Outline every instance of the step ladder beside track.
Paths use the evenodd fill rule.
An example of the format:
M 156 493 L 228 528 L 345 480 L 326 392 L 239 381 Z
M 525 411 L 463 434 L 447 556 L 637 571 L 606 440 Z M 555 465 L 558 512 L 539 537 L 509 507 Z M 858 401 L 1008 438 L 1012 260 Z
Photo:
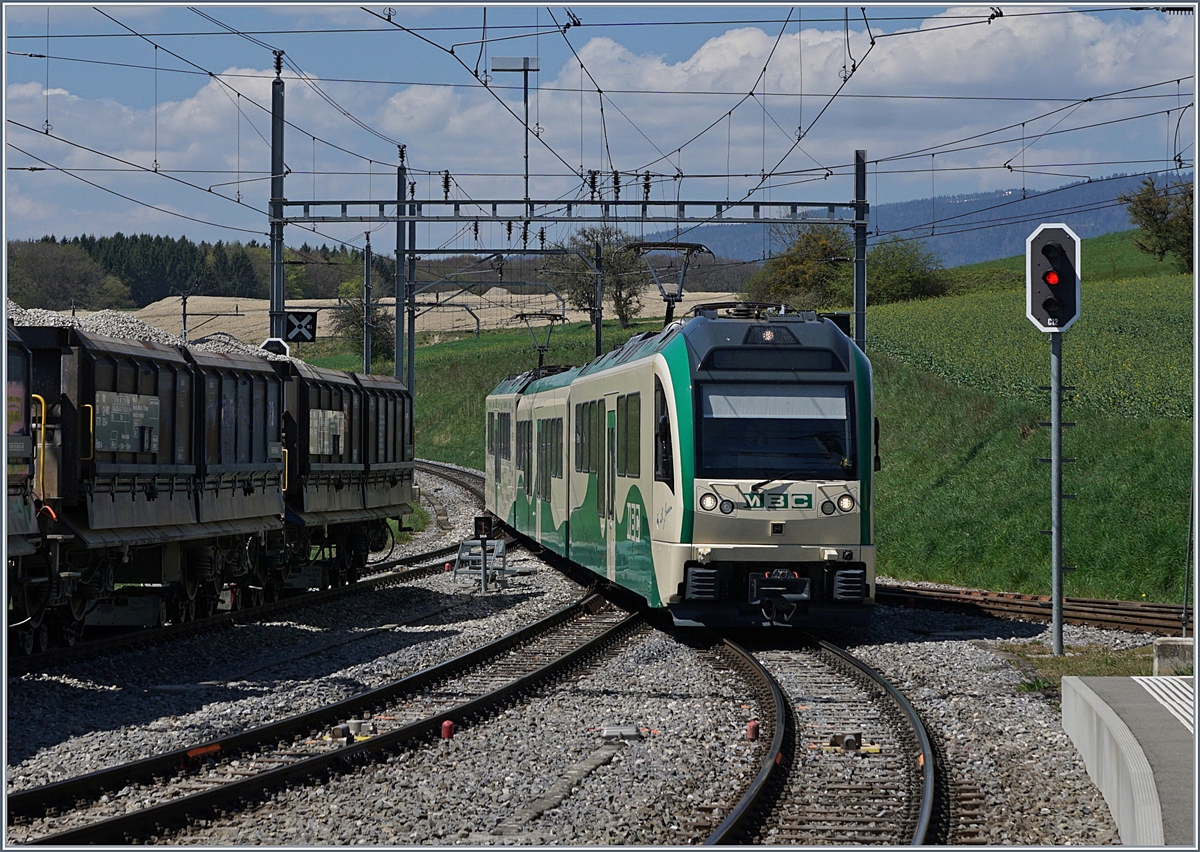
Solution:
M 507 578 L 518 573 L 508 568 L 507 559 L 507 543 L 505 539 L 475 538 L 461 541 L 453 570 L 453 577 L 457 578 L 460 574 L 470 577 L 480 577 L 480 592 L 487 593 L 489 585 L 500 589 L 507 588 Z

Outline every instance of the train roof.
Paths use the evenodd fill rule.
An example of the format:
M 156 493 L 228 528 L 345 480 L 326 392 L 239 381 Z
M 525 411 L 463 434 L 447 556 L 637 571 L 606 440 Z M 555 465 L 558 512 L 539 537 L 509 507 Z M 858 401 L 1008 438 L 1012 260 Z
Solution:
M 777 315 L 769 314 L 754 316 L 721 316 L 715 311 L 701 311 L 697 316 L 678 320 L 663 329 L 635 335 L 623 344 L 583 366 L 570 368 L 543 368 L 508 377 L 491 392 L 495 395 L 543 392 L 569 385 L 577 378 L 598 374 L 617 366 L 641 360 L 662 351 L 678 336 L 682 335 L 699 363 L 714 349 L 755 344 L 772 344 L 796 348 L 833 351 L 842 370 L 852 361 L 849 350 L 852 342 L 833 319 L 810 312 Z M 547 369 L 554 372 L 546 375 Z

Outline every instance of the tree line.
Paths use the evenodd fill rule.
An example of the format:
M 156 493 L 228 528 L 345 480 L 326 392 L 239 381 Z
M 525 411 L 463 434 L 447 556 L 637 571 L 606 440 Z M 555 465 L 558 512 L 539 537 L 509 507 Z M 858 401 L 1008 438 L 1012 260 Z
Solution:
M 36 241 L 8 242 L 8 296 L 25 308 L 71 309 L 139 308 L 168 297 L 184 294 L 269 299 L 270 265 L 268 246 L 257 241 L 194 243 L 186 237 L 116 234 L 109 236 L 44 237 Z M 601 244 L 602 295 L 624 327 L 641 309 L 644 296 L 657 300 L 645 260 L 620 249 L 636 239 L 611 224 L 582 228 L 565 241 L 552 245 L 564 253 L 537 257 L 484 253 L 419 259 L 416 274 L 418 286 L 437 291 L 481 291 L 499 286 L 514 292 L 543 292 L 550 285 L 576 310 L 592 310 L 596 298 L 595 244 Z M 687 272 L 687 290 L 741 294 L 745 299 L 809 310 L 851 305 L 853 240 L 848 227 L 800 222 L 775 235 L 787 249 L 759 264 L 699 255 Z M 1136 191 L 1119 197 L 1138 230 L 1137 248 L 1186 272 L 1192 272 L 1192 181 L 1158 184 L 1149 176 Z M 894 237 L 874 245 L 867 254 L 870 301 L 875 304 L 939 296 L 954 291 L 938 256 L 918 242 Z M 284 252 L 287 299 L 339 298 L 361 307 L 364 252 L 346 245 L 314 247 L 307 244 Z M 396 261 L 383 255 L 372 255 L 376 298 L 390 297 Z M 674 279 L 676 258 L 661 252 L 648 256 L 660 278 Z
M 44 237 L 39 240 L 8 241 L 8 296 L 23 307 L 62 310 L 135 309 L 182 294 L 269 299 L 270 265 L 269 246 L 258 241 L 209 243 L 158 235 L 117 233 L 111 236 Z M 416 280 L 431 291 L 484 290 L 500 286 L 515 292 L 543 293 L 547 284 L 562 280 L 557 265 L 542 258 L 515 255 L 497 256 L 484 253 L 418 259 Z M 286 298 L 290 299 L 362 299 L 364 252 L 344 244 L 312 246 L 305 243 L 297 249 L 284 249 Z M 690 288 L 736 293 L 754 265 L 707 258 L 689 276 Z M 372 266 L 376 298 L 391 296 L 396 268 L 393 258 L 373 253 Z M 610 228 L 603 239 L 628 242 L 631 236 Z M 590 252 L 591 237 L 584 235 L 583 239 Z

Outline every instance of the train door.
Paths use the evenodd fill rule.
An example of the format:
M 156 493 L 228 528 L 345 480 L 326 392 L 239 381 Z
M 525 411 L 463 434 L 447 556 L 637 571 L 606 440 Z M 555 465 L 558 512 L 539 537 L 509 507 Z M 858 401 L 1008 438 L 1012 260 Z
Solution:
M 548 480 L 543 474 L 548 472 L 547 467 L 548 461 L 545 442 L 546 438 L 545 431 L 546 419 L 536 416 L 544 411 L 535 410 L 535 434 L 534 438 L 535 456 L 533 527 L 532 537 L 537 541 L 542 542 L 543 518 L 543 511 L 549 512 L 549 508 L 543 506 L 544 501 L 550 500 Z
M 606 573 L 609 580 L 616 580 L 616 520 L 615 503 L 616 481 L 616 425 L 615 394 L 613 408 L 606 407 L 605 453 L 605 486 L 603 495 L 604 517 L 602 524 L 606 543 Z

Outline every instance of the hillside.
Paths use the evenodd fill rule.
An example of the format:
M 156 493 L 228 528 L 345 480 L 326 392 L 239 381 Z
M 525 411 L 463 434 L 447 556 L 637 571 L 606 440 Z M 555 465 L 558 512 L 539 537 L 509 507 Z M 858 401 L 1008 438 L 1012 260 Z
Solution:
M 877 479 L 877 535 L 881 574 L 1034 594 L 1049 594 L 1050 566 L 1048 539 L 1038 533 L 1049 526 L 1049 474 L 1039 459 L 1049 455 L 1047 394 L 1049 346 L 1024 316 L 1023 289 L 1010 287 L 996 291 L 873 307 L 868 310 L 867 349 L 874 365 L 883 467 Z M 1065 490 L 1078 496 L 1064 506 L 1065 562 L 1079 567 L 1065 578 L 1067 595 L 1179 602 L 1184 584 L 1192 458 L 1192 279 L 1184 276 L 1111 277 L 1147 262 L 1126 240 L 1106 238 L 1084 244 L 1084 269 L 1094 270 L 1084 287 L 1081 318 L 1064 339 L 1064 377 L 1078 389 L 1066 399 L 1065 418 L 1078 424 L 1064 435 L 1065 454 L 1078 460 L 1065 471 Z M 512 330 L 417 349 L 417 441 L 421 455 L 480 467 L 483 462 L 483 398 L 500 379 L 537 363 L 528 336 Z M 547 363 L 583 363 L 592 355 L 592 330 L 580 323 L 556 330 Z M 606 327 L 606 349 L 634 331 L 656 327 L 651 321 L 624 332 Z
M 871 206 L 870 243 L 891 233 L 921 237 L 924 245 L 938 254 L 946 268 L 1023 254 L 1026 237 L 1042 222 L 1066 222 L 1082 239 L 1130 229 L 1130 223 L 1124 207 L 1115 201 L 1118 195 L 1138 190 L 1140 177 L 1116 176 L 1089 182 L 1067 184 L 1045 192 L 1022 192 L 1021 187 L 967 195 L 945 195 Z M 765 225 L 706 225 L 688 231 L 683 239 L 706 244 L 716 255 L 746 261 L 758 260 L 780 249 Z M 674 231 L 648 235 L 645 239 L 674 239 Z M 930 221 L 937 221 L 931 237 Z M 994 223 L 991 227 L 979 228 L 982 223 Z M 1190 181 L 1191 172 L 1180 177 Z

